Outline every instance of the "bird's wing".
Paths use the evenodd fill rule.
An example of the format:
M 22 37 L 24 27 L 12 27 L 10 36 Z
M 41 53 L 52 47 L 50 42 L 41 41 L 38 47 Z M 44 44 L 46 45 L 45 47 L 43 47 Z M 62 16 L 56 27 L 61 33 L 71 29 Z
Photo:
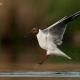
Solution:
M 45 29 L 44 30 L 44 31 L 48 31 L 49 35 L 48 37 L 50 37 L 53 41 L 55 44 L 60 45 L 62 42 L 63 36 L 66 29 L 66 25 L 67 26 L 64 22 L 64 19 L 67 17 L 65 17 L 63 18 L 57 22 Z
M 51 36 L 49 37 L 52 37 L 55 44 L 60 45 L 62 42 L 63 36 L 66 29 L 67 25 L 69 22 L 75 20 L 79 15 L 80 17 L 80 11 L 77 12 L 72 15 L 68 17 L 66 16 L 61 19 L 47 28 L 43 30 L 46 31 L 46 29 Z

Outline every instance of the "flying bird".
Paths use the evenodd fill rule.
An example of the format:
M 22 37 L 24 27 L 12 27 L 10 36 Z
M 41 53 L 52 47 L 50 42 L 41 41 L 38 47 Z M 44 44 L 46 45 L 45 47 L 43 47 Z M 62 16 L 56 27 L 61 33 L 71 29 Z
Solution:
M 64 34 L 68 23 L 74 20 L 80 16 L 80 11 L 77 12 L 72 15 L 68 16 L 66 16 L 64 17 L 50 26 L 48 28 L 44 29 L 43 30 L 38 28 L 39 27 L 35 27 L 32 29 L 32 33 L 36 35 L 39 45 L 42 49 L 46 50 L 46 52 L 45 57 L 38 63 L 41 64 L 47 59 L 49 55 L 53 55 L 66 57 L 67 59 L 71 59 L 71 57 L 70 57 L 58 48 L 57 45 L 61 45 L 62 43 L 63 36 Z

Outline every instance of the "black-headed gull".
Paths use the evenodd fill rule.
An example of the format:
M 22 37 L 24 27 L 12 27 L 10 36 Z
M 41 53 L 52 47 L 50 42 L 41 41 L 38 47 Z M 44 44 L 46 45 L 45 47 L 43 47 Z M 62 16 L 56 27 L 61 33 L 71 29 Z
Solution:
M 32 29 L 32 31 L 35 35 L 36 34 L 39 45 L 41 48 L 46 50 L 46 55 L 43 60 L 38 63 L 42 64 L 48 57 L 48 55 L 54 55 L 66 57 L 66 58 L 70 59 L 72 58 L 67 55 L 57 47 L 57 45 L 61 45 L 62 43 L 63 36 L 66 29 L 68 23 L 74 20 L 79 16 L 80 16 L 80 11 L 79 11 L 77 12 L 72 15 L 68 17 L 66 16 L 61 19 L 47 28 L 42 30 L 37 28 L 36 27 Z

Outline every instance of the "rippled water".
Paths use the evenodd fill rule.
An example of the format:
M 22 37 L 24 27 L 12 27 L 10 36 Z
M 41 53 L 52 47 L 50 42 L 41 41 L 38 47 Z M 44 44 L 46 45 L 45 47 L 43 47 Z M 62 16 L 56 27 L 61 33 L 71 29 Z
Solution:
M 52 72 L 47 71 L 43 72 L 0 72 L 0 77 L 80 77 L 80 72 Z

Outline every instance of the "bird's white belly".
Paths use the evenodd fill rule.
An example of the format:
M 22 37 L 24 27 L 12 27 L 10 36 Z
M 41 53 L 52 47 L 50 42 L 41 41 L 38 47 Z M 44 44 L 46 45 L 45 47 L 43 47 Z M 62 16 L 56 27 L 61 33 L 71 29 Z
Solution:
M 46 49 L 47 48 L 45 40 L 43 41 L 39 41 L 39 44 L 41 48 Z
M 40 34 L 37 35 L 38 42 L 41 48 L 43 49 L 47 49 L 47 39 L 46 35 Z

